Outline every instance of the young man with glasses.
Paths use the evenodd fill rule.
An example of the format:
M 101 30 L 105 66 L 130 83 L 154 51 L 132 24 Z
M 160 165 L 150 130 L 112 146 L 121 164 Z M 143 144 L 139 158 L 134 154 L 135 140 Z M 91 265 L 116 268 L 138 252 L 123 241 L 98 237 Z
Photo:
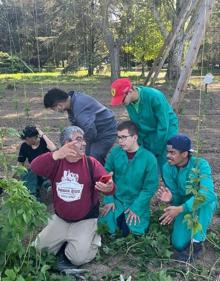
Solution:
M 165 225 L 173 223 L 173 227 L 171 239 L 172 244 L 177 251 L 175 257 L 176 259 L 184 261 L 191 260 L 197 258 L 202 251 L 202 244 L 206 237 L 207 229 L 212 219 L 217 202 L 217 198 L 215 193 L 211 170 L 209 164 L 205 159 L 191 155 L 191 140 L 185 135 L 180 134 L 170 138 L 167 143 L 167 153 L 168 163 L 165 164 L 163 168 L 163 178 L 166 187 L 162 187 L 158 190 L 157 195 L 160 200 L 169 204 L 160 218 L 160 224 Z M 190 218 L 191 227 L 192 227 L 193 219 L 199 223 L 196 231 L 194 225 L 194 232 L 189 228 L 185 219 L 186 217 Z
M 99 102 L 94 98 L 85 94 L 86 93 L 80 92 L 72 91 L 68 93 L 58 88 L 52 88 L 45 94 L 44 99 L 44 104 L 45 108 L 50 108 L 55 111 L 62 112 L 60 113 L 67 112 L 68 114 L 69 120 L 73 126 L 79 126 L 83 130 L 85 134 L 86 146 L 86 155 L 90 155 L 97 159 L 100 163 L 104 164 L 106 155 L 113 145 L 115 141 L 116 137 L 116 130 L 117 124 L 113 112 L 109 109 Z
M 89 158 L 85 156 L 85 151 L 86 143 L 84 139 L 84 132 L 78 127 L 72 126 L 64 129 L 60 136 L 61 148 L 54 152 L 48 152 L 34 159 L 31 164 L 31 169 L 39 175 L 48 177 L 52 183 L 53 200 L 55 213 L 49 221 L 47 226 L 40 232 L 34 243 L 37 248 L 45 248 L 55 254 L 59 253 L 61 259 L 58 265 L 58 270 L 66 272 L 74 272 L 73 264 L 76 266 L 90 262 L 95 256 L 101 243 L 101 238 L 97 233 L 97 220 L 99 213 L 99 191 L 105 194 L 112 194 L 114 190 L 114 185 L 111 178 L 106 184 L 100 181 L 101 177 L 107 174 L 103 166 L 93 157 Z
M 111 104 L 113 106 L 124 104 L 127 110 L 130 118 L 136 125 L 138 129 L 138 142 L 154 154 L 158 161 L 159 168 L 162 172 L 162 167 L 166 161 L 166 141 L 172 136 L 178 133 L 178 120 L 176 115 L 162 92 L 154 88 L 142 86 L 133 87 L 131 81 L 127 78 L 121 78 L 114 81 L 111 86 L 112 97 Z
M 117 131 L 118 141 L 118 145 L 112 148 L 107 157 L 105 167 L 108 172 L 113 172 L 113 180 L 116 185 L 116 190 L 113 196 L 104 196 L 104 207 L 102 211 L 102 216 L 100 219 L 100 223 L 107 224 L 110 233 L 115 234 L 118 228 L 121 231 L 123 236 L 127 236 L 130 232 L 139 235 L 144 234 L 148 227 L 150 216 L 150 201 L 157 189 L 158 185 L 158 178 L 157 163 L 156 159 L 152 153 L 137 144 L 138 134 L 136 125 L 131 121 L 125 121 L 118 125 Z

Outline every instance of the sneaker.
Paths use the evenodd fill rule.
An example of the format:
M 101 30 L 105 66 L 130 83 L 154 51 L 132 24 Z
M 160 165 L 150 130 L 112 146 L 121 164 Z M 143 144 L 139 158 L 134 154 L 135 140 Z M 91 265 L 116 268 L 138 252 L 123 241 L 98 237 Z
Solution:
M 80 275 L 80 274 L 88 272 L 89 271 L 85 269 L 81 269 L 74 265 L 66 258 L 62 259 L 60 259 L 57 264 L 56 268 L 59 272 L 64 273 L 68 275 Z
M 202 254 L 203 250 L 203 243 L 201 242 L 194 242 L 193 241 L 192 246 L 190 242 L 185 249 L 181 251 L 177 251 L 176 258 L 177 260 L 187 262 L 187 261 L 190 262 L 196 259 Z

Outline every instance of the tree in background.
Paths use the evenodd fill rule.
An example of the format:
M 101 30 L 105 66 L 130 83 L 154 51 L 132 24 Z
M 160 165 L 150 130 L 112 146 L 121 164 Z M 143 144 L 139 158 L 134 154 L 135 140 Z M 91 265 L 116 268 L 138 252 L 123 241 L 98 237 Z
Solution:
M 141 76 L 144 77 L 145 75 L 145 68 L 148 63 L 153 61 L 158 54 L 160 49 L 163 44 L 163 37 L 153 16 L 149 8 L 146 4 L 146 6 L 142 6 L 142 8 L 135 12 L 137 16 L 134 20 L 135 27 L 138 31 L 133 37 L 130 42 L 127 43 L 123 48 L 126 53 L 132 54 L 137 64 L 141 64 L 142 71 Z

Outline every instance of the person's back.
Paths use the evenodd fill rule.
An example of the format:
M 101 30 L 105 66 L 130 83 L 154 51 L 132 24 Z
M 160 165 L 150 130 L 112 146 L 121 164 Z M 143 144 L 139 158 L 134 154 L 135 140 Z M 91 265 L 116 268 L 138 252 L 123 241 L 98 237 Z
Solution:
M 137 125 L 139 133 L 139 141 L 143 144 L 145 148 L 149 149 L 154 155 L 160 155 L 166 148 L 166 143 L 169 138 L 177 133 L 178 129 L 178 120 L 176 115 L 167 100 L 163 93 L 157 89 L 143 86 L 139 86 L 137 89 L 140 95 L 140 100 L 138 112 L 134 109 L 134 107 L 131 103 L 126 106 L 129 116 L 133 122 Z M 158 120 L 161 122 L 158 125 Z
M 68 113 L 69 119 L 72 125 L 80 126 L 84 130 L 88 148 L 89 151 L 89 144 L 102 141 L 103 143 L 108 142 L 112 143 L 111 139 L 116 137 L 116 121 L 113 112 L 102 104 L 92 97 L 85 94 L 81 92 L 70 92 L 69 94 L 71 97 L 71 108 L 67 111 Z M 91 145 L 90 148 L 91 151 Z
M 178 121 L 177 117 L 165 96 L 162 92 L 154 88 L 143 86 L 132 86 L 131 81 L 127 78 L 116 79 L 112 84 L 112 99 L 111 104 L 114 106 L 124 104 L 128 112 L 130 119 L 135 123 L 138 128 L 139 135 L 139 144 L 142 144 L 147 149 L 153 153 L 157 159 L 160 170 L 162 172 L 162 167 L 166 162 L 166 143 L 169 138 L 170 137 L 178 133 Z
M 72 125 L 76 125 L 83 129 L 85 133 L 85 138 L 87 142 L 86 150 L 86 154 L 94 157 L 103 164 L 105 160 L 106 155 L 114 143 L 116 136 L 116 121 L 113 112 L 109 109 L 103 105 L 94 98 L 89 96 L 84 93 L 71 91 L 69 94 L 59 89 L 54 88 L 47 92 L 44 98 L 44 104 L 46 108 L 51 108 L 60 112 L 67 111 L 69 119 Z

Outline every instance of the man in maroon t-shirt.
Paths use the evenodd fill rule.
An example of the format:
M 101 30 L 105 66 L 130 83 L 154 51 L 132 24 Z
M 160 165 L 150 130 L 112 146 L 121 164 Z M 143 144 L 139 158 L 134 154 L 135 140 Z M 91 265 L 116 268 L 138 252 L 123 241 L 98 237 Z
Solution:
M 101 177 L 107 174 L 103 166 L 93 157 L 89 158 L 85 156 L 85 149 L 86 145 L 83 131 L 78 127 L 72 126 L 64 129 L 61 135 L 60 139 L 62 147 L 54 152 L 49 152 L 34 159 L 31 164 L 31 169 L 36 173 L 42 176 L 48 177 L 52 183 L 53 200 L 55 213 L 47 225 L 39 234 L 35 242 L 36 247 L 41 249 L 46 248 L 55 254 L 63 252 L 62 260 L 58 264 L 58 269 L 64 271 L 74 265 L 78 266 L 91 261 L 95 256 L 101 243 L 101 237 L 96 233 L 97 229 L 97 218 L 99 214 L 99 203 L 98 192 L 100 191 L 106 195 L 114 193 L 114 185 L 111 178 L 106 184 L 100 181 Z

